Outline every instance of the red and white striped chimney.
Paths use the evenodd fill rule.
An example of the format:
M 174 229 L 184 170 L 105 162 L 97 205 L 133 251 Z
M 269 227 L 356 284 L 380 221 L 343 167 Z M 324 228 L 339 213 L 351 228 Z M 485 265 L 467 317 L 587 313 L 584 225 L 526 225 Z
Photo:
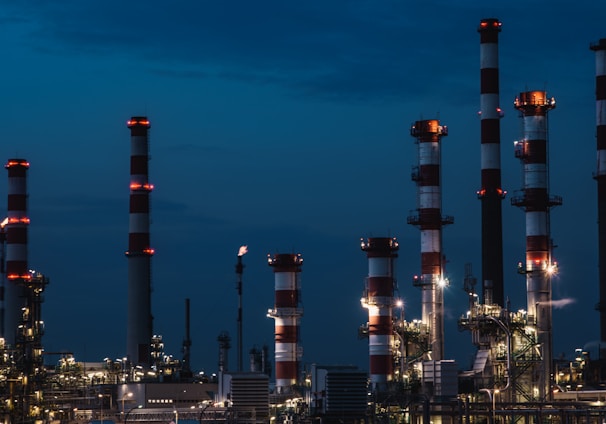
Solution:
M 393 379 L 394 344 L 393 315 L 395 282 L 394 271 L 394 259 L 397 258 L 398 244 L 396 238 L 370 238 L 361 241 L 361 248 L 367 255 L 369 268 L 365 291 L 365 295 L 362 299 L 362 305 L 368 309 L 369 366 L 371 388 L 375 391 L 386 391 L 388 382 Z
M 514 104 L 515 108 L 520 111 L 523 121 L 523 140 L 515 142 L 515 155 L 522 162 L 524 184 L 521 196 L 515 196 L 511 201 L 512 205 L 525 209 L 526 225 L 526 264 L 520 266 L 519 272 L 526 275 L 528 323 L 536 328 L 537 340 L 541 350 L 541 369 L 535 382 L 538 389 L 537 400 L 547 399 L 551 397 L 550 380 L 552 365 L 552 337 L 551 276 L 555 269 L 555 264 L 552 260 L 552 248 L 549 222 L 550 208 L 562 203 L 561 196 L 550 197 L 548 185 L 548 136 L 547 113 L 555 107 L 555 98 L 548 98 L 545 91 L 529 91 L 520 93 Z
M 275 320 L 275 357 L 276 393 L 290 393 L 293 387 L 298 384 L 299 376 L 299 363 L 302 356 L 302 348 L 300 344 L 300 322 L 303 312 L 301 301 L 300 273 L 303 260 L 300 254 L 276 254 L 272 257 L 268 255 L 268 265 L 274 269 L 275 291 L 275 302 L 274 309 L 268 310 L 267 316 Z
M 31 278 L 28 268 L 28 227 L 30 222 L 27 212 L 27 172 L 30 164 L 24 159 L 9 159 L 5 167 L 8 171 L 8 214 L 6 226 L 6 275 L 7 283 L 5 291 L 5 306 L 4 337 L 8 345 L 15 345 L 17 328 L 22 320 L 22 308 L 25 304 L 25 287 L 22 282 Z
M 599 39 L 599 42 L 590 46 L 591 50 L 595 51 L 596 75 L 596 126 L 597 148 L 597 169 L 594 177 L 597 181 L 598 225 L 598 250 L 599 272 L 599 301 L 597 308 L 600 314 L 600 341 L 606 341 L 606 39 Z
M 0 337 L 5 337 L 5 292 L 7 283 L 5 263 L 6 259 L 6 233 L 5 226 L 9 219 L 7 219 L 0 224 Z
M 501 22 L 497 19 L 491 18 L 481 20 L 478 30 L 480 34 L 480 99 L 481 107 L 480 111 L 481 123 L 481 188 L 477 193 L 481 203 L 482 212 L 481 216 L 482 260 L 482 298 L 484 303 L 504 306 L 503 261 L 502 222 L 502 207 L 501 202 L 505 195 L 501 185 L 500 144 L 500 120 L 503 115 L 500 107 L 499 88 L 498 37 L 501 28 Z
M 423 120 L 415 122 L 411 129 L 411 135 L 416 138 L 418 146 L 418 166 L 412 174 L 412 179 L 416 182 L 418 190 L 418 214 L 408 217 L 407 223 L 419 227 L 421 234 L 421 276 L 414 279 L 413 284 L 420 287 L 422 291 L 422 322 L 429 326 L 429 359 L 438 361 L 444 359 L 444 316 L 443 291 L 447 283 L 444 273 L 444 259 L 442 251 L 442 226 L 455 222 L 453 217 L 448 216 L 442 217 L 441 174 L 441 138 L 448 134 L 447 127 L 440 125 L 439 120 Z
M 128 261 L 127 342 L 127 358 L 135 364 L 150 365 L 151 361 L 152 318 L 151 307 L 151 257 L 154 252 L 150 245 L 150 219 L 149 215 L 150 203 L 150 194 L 153 188 L 149 182 L 148 173 L 149 151 L 148 133 L 150 126 L 149 120 L 145 117 L 133 117 L 126 123 L 131 133 L 130 193 L 129 244 L 126 254 Z

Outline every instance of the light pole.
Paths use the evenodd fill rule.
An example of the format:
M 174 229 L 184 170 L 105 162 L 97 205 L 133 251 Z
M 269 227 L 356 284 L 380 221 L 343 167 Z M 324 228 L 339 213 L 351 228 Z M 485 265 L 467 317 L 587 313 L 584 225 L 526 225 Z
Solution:
M 123 396 L 120 400 L 122 403 L 122 412 L 124 415 L 125 407 L 125 401 L 128 396 L 129 398 L 133 396 L 133 394 L 132 392 L 128 392 L 128 393 L 123 394 Z
M 103 394 L 98 394 L 98 395 L 100 402 L 100 418 L 101 424 L 103 424 Z
M 202 424 L 202 420 L 204 411 L 212 404 L 209 402 L 205 404 L 203 404 L 207 401 L 205 401 L 201 404 L 205 405 L 200 409 L 199 418 L 199 423 Z
M 142 408 L 142 405 L 137 405 L 129 409 L 129 411 L 125 414 L 124 419 L 124 424 L 126 424 L 128 419 L 128 417 L 133 410 L 136 409 Z

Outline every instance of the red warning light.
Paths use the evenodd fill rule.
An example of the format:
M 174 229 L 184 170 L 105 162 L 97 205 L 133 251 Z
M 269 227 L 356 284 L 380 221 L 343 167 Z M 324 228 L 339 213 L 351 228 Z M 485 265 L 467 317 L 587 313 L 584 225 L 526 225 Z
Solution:
M 30 165 L 29 162 L 22 160 L 10 160 L 5 166 L 7 169 L 12 167 L 19 166 L 27 168 L 29 168 Z
M 26 217 L 17 218 L 15 217 L 10 217 L 12 218 L 8 218 L 8 224 L 20 224 L 18 223 L 24 224 L 28 224 L 30 223 L 30 219 Z
M 130 185 L 130 189 L 133 190 L 141 190 L 152 191 L 154 187 L 153 184 L 146 183 L 146 184 L 135 183 L 131 183 Z
M 7 279 L 11 280 L 20 279 L 27 280 L 31 280 L 32 276 L 28 273 L 23 275 L 15 274 L 9 274 L 7 275 Z
M 150 122 L 148 119 L 144 118 L 133 118 L 127 121 L 127 125 L 129 128 L 135 126 L 144 126 L 148 127 L 150 126 Z

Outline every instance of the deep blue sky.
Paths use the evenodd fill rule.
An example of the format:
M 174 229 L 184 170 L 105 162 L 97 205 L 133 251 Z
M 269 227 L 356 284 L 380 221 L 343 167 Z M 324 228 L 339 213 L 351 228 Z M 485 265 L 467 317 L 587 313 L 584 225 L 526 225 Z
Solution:
M 538 89 L 556 97 L 557 107 L 550 115 L 551 194 L 563 196 L 565 204 L 552 212 L 552 231 L 561 272 L 553 287 L 554 299 L 575 299 L 568 307 L 554 311 L 555 353 L 568 353 L 598 338 L 598 314 L 593 309 L 598 295 L 595 160 L 595 60 L 588 44 L 606 36 L 606 3 L 597 1 L 484 1 L 480 7 L 476 1 L 219 1 L 59 1 L 4 4 L 0 10 L 2 54 L 0 112 L 1 156 L 29 159 L 30 266 L 50 277 L 43 308 L 47 331 L 43 341 L 47 351 L 73 350 L 78 360 L 94 361 L 125 354 L 129 164 L 130 146 L 126 120 L 133 115 L 148 115 L 151 121 L 152 243 L 157 252 L 153 259 L 153 303 L 155 333 L 163 334 L 167 353 L 179 357 L 184 331 L 184 298 L 191 298 L 193 368 L 216 371 L 218 354 L 216 339 L 221 330 L 230 331 L 235 348 L 237 299 L 234 268 L 239 245 L 249 245 L 244 276 L 244 350 L 267 343 L 273 349 L 273 321 L 264 316 L 273 305 L 273 274 L 266 261 L 267 253 L 300 252 L 304 259 L 302 282 L 304 309 L 302 336 L 305 363 L 352 363 L 367 368 L 367 341 L 357 339 L 357 327 L 367 320 L 360 303 L 368 263 L 359 248 L 360 236 L 397 236 L 401 246 L 397 277 L 409 319 L 420 317 L 420 292 L 409 283 L 420 267 L 420 234 L 405 219 L 416 206 L 416 186 L 409 179 L 418 154 L 408 129 L 414 120 L 439 118 L 450 130 L 443 142 L 443 212 L 456 218 L 443 234 L 451 285 L 445 296 L 447 318 L 446 355 L 468 366 L 471 335 L 457 332 L 456 319 L 467 310 L 467 298 L 462 288 L 465 262 L 473 263 L 475 276 L 480 277 L 480 204 L 475 194 L 480 185 L 479 36 L 476 30 L 481 18 L 497 17 L 504 23 L 500 39 L 503 187 L 511 194 L 522 186 L 521 165 L 513 156 L 513 141 L 521 136 L 521 123 L 511 104 L 518 92 Z M 515 309 L 525 307 L 525 279 L 514 272 L 525 251 L 524 215 L 504 200 L 506 293 Z M 6 184 L 0 184 L 0 199 L 6 198 Z M 236 366 L 236 351 L 231 349 L 231 366 Z

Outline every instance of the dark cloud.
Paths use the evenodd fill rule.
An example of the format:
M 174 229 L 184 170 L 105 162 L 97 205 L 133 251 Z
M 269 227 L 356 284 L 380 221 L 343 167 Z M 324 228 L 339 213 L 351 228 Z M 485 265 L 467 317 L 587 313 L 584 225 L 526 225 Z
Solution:
M 255 2 L 231 1 L 215 3 L 177 1 L 168 6 L 162 2 L 130 2 L 125 6 L 122 2 L 111 1 L 98 4 L 65 1 L 14 12 L 30 16 L 30 41 L 40 48 L 53 49 L 59 53 L 63 50 L 87 54 L 145 58 L 154 73 L 172 77 L 200 78 L 215 77 L 252 83 L 273 84 L 311 95 L 324 95 L 337 99 L 400 98 L 420 93 L 409 88 L 431 87 L 428 83 L 418 85 L 418 80 L 429 81 L 443 71 L 436 63 L 446 64 L 458 53 L 447 46 L 454 41 L 449 35 L 454 34 L 455 22 L 443 24 L 436 28 L 423 24 L 413 16 L 429 13 L 426 7 L 409 6 L 396 2 L 375 3 L 366 1 L 325 3 L 311 2 L 288 4 L 279 1 Z M 412 82 L 408 87 L 401 87 L 401 80 Z M 414 56 L 409 53 L 413 47 L 416 52 Z M 427 47 L 418 50 L 418 43 Z

